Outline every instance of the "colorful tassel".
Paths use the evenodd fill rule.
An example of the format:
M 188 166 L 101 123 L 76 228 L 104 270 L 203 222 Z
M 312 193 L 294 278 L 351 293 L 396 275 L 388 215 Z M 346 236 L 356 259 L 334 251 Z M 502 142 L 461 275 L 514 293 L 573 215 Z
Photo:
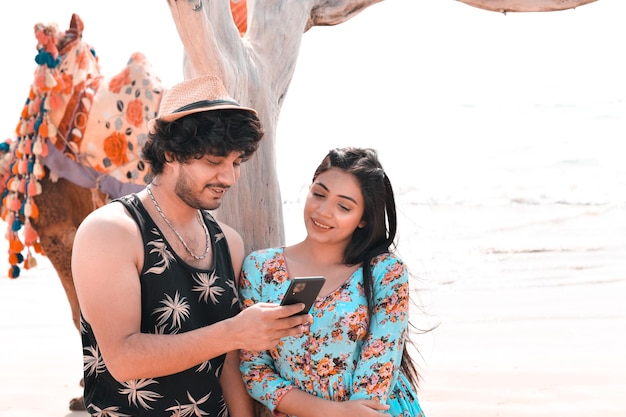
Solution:
M 19 184 L 17 179 L 15 178 L 17 177 L 12 177 L 7 183 L 7 189 L 13 192 L 17 192 L 19 188 Z
M 56 138 L 58 132 L 56 126 L 52 123 L 49 122 L 48 125 L 48 138 Z
M 40 243 L 39 242 L 35 242 L 32 246 L 36 253 L 41 254 L 39 255 L 45 256 L 45 253 Z
M 31 246 L 36 242 L 37 242 L 39 237 L 37 233 L 30 223 L 31 222 L 27 222 L 24 226 L 24 244 L 27 246 Z
M 23 251 L 24 250 L 24 246 L 23 244 L 16 235 L 12 235 L 9 240 L 9 251 L 15 253 L 19 253 Z
M 33 175 L 38 179 L 42 179 L 45 175 L 45 171 L 40 161 L 37 159 L 33 167 Z M 41 193 L 41 191 L 37 192 L 39 193 L 33 195 L 37 195 Z
M 10 210 L 16 212 L 20 210 L 21 208 L 22 203 L 20 199 L 19 198 L 15 198 L 11 201 Z
M 18 278 L 20 274 L 20 269 L 18 266 L 14 265 L 9 269 L 8 274 L 9 278 Z
M 25 269 L 29 269 L 33 268 L 37 266 L 37 262 L 35 257 L 29 251 L 23 265 Z
M 36 219 L 39 217 L 39 211 L 38 206 L 35 202 L 35 201 L 30 198 L 27 201 L 27 203 L 30 208 L 30 213 L 29 217 Z
M 38 130 L 38 134 L 42 137 L 48 137 L 48 124 L 47 120 L 43 120 L 40 124 Z
M 33 148 L 32 150 L 34 155 L 41 155 L 43 152 L 43 148 L 42 141 L 40 140 L 36 140 L 34 143 Z
M 45 71 L 45 86 L 50 89 L 58 85 L 56 79 L 51 72 L 47 71 Z

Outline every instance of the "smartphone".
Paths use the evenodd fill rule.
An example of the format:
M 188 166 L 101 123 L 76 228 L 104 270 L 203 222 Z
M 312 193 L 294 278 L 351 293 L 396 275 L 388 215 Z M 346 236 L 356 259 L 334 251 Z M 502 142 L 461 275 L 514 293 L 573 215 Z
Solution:
M 321 276 L 311 276 L 309 277 L 296 277 L 292 279 L 288 288 L 281 302 L 281 305 L 289 305 L 299 303 L 304 303 L 305 305 L 304 309 L 299 314 L 308 314 L 321 289 L 325 282 L 325 277 Z

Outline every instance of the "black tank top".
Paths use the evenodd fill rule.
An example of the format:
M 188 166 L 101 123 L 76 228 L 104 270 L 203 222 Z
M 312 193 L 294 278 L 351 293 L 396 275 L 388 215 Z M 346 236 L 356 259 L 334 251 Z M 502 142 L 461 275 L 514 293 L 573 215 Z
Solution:
M 204 211 L 204 220 L 210 232 L 213 251 L 213 269 L 201 270 L 190 266 L 177 256 L 134 193 L 116 200 L 124 204 L 140 228 L 144 244 L 144 263 L 140 277 L 141 289 L 142 333 L 167 334 L 181 333 L 209 325 L 236 315 L 239 309 L 235 288 L 236 283 L 228 246 L 222 230 L 212 216 Z M 111 375 L 102 359 L 91 326 L 81 317 L 81 327 L 84 361 L 84 398 L 88 411 L 93 415 L 148 416 L 196 415 L 213 416 L 228 416 L 219 381 L 225 354 L 177 374 L 157 378 L 136 380 L 119 383 Z M 115 277 L 111 277 L 111 285 L 115 285 Z

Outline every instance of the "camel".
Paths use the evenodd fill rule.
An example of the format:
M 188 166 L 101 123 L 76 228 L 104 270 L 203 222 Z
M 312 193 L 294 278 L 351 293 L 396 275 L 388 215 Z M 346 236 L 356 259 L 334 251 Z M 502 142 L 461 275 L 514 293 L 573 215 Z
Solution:
M 314 26 L 337 25 L 350 19 L 371 5 L 383 0 L 337 0 L 331 1 L 309 0 L 296 2 L 284 0 L 250 2 L 246 10 L 245 29 L 235 23 L 230 5 L 239 1 L 167 1 L 186 53 L 183 63 L 185 78 L 208 73 L 219 75 L 223 80 L 229 93 L 243 105 L 258 109 L 266 131 L 265 139 L 255 158 L 246 165 L 241 179 L 215 215 L 239 230 L 245 238 L 247 251 L 267 246 L 284 244 L 281 198 L 275 167 L 274 146 L 276 127 L 280 110 L 294 72 L 302 35 Z M 49 138 L 34 149 L 34 142 L 13 143 L 9 147 L 4 162 L 10 167 L 10 156 L 25 157 L 24 148 L 30 152 L 25 160 L 34 162 L 32 172 L 27 168 L 20 173 L 20 181 L 7 182 L 4 218 L 10 226 L 8 237 L 24 234 L 24 242 L 13 240 L 11 247 L 12 265 L 9 275 L 17 276 L 21 263 L 26 268 L 33 267 L 36 261 L 30 250 L 48 256 L 60 278 L 70 304 L 74 323 L 78 327 L 79 310 L 70 269 L 71 250 L 75 230 L 86 215 L 112 195 L 100 186 L 108 179 L 141 187 L 148 178 L 140 174 L 140 160 L 132 161 L 138 165 L 115 172 L 114 168 L 125 165 L 124 160 L 106 166 L 99 164 L 87 153 L 81 153 L 83 142 L 92 136 L 79 128 L 79 141 L 54 143 L 56 132 L 47 131 L 43 136 Z M 471 6 L 499 12 L 548 11 L 570 9 L 596 0 L 491 1 L 486 0 L 460 0 Z M 56 150 L 68 156 L 73 168 L 80 163 L 86 176 L 79 179 L 60 177 L 59 171 L 39 163 Z M 37 39 L 43 48 L 55 46 L 50 38 Z M 26 137 L 35 133 L 26 127 L 17 136 Z M 154 114 L 159 103 L 155 103 L 143 120 Z M 89 62 L 90 68 L 96 70 L 97 63 Z M 55 45 L 60 52 L 65 45 Z M 116 191 L 129 189 L 117 186 Z M 32 193 L 28 186 L 32 178 Z M 161 86 L 153 90 L 163 92 Z M 119 146 L 111 145 L 118 152 Z

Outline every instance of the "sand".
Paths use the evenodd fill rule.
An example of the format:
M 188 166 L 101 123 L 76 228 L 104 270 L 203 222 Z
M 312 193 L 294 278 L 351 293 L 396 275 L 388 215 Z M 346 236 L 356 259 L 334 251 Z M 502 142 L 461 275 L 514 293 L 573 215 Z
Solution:
M 626 207 L 518 206 L 491 208 L 432 207 L 403 205 L 400 251 L 417 278 L 414 287 L 428 315 L 413 311 L 414 323 L 424 326 L 440 324 L 433 332 L 415 337 L 422 357 L 418 359 L 423 375 L 420 399 L 427 416 L 456 417 L 580 416 L 626 417 L 626 308 L 623 300 L 626 295 Z M 38 257 L 39 265 L 16 280 L 0 277 L 0 417 L 87 416 L 84 412 L 69 412 L 68 401 L 80 393 L 82 359 L 79 335 L 72 325 L 69 307 L 58 278 L 46 258 Z M 298 206 L 284 208 L 289 242 L 298 239 L 300 214 Z M 1 262 L 0 271 L 8 270 L 7 262 Z M 0 250 L 6 254 L 6 242 L 1 241 Z

